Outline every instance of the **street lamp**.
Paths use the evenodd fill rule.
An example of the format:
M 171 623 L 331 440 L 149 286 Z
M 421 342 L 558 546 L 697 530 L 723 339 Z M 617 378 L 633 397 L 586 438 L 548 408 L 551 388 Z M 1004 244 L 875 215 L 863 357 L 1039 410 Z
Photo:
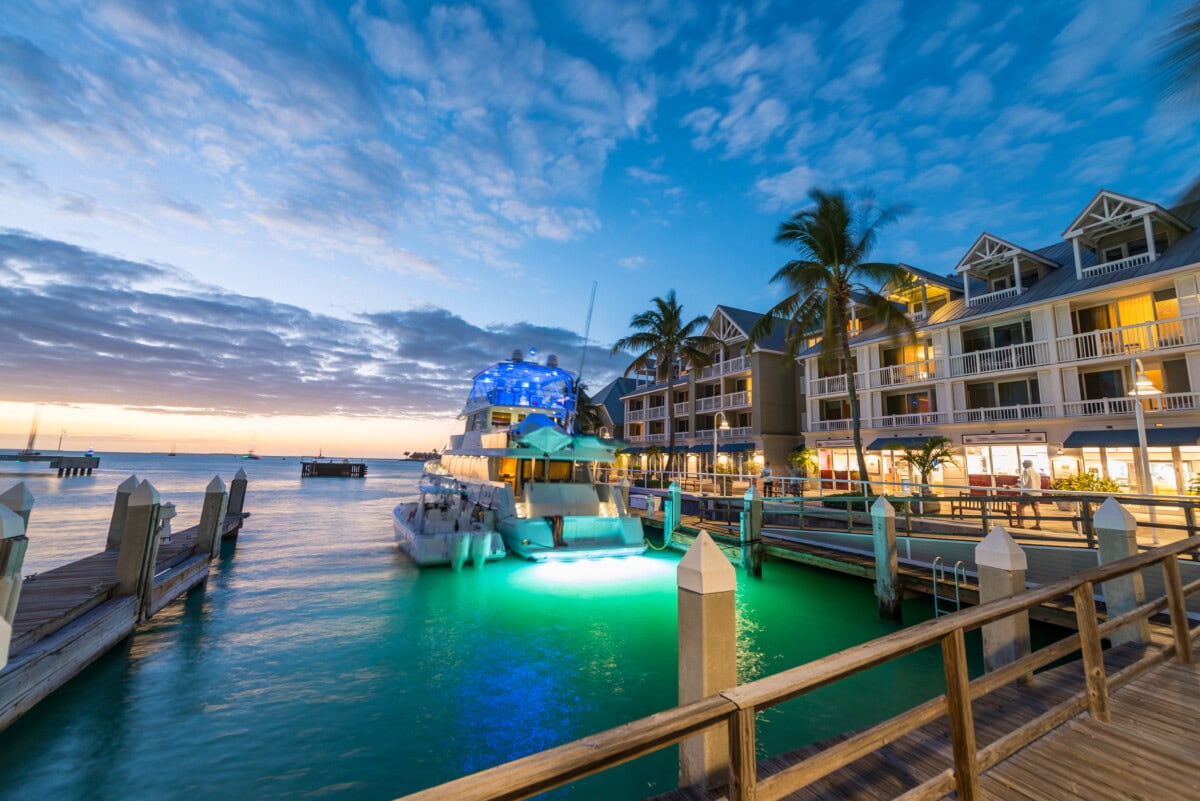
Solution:
M 1135 421 L 1137 430 L 1140 453 L 1141 478 L 1140 487 L 1143 494 L 1152 496 L 1153 492 L 1142 402 L 1143 397 L 1161 395 L 1161 390 L 1154 386 L 1145 373 L 1142 361 L 1134 357 L 1130 362 L 1131 373 L 1134 377 L 1133 389 L 1127 394 L 1134 398 Z M 1156 526 L 1156 508 L 1150 504 L 1149 511 L 1153 544 L 1158 545 L 1158 534 Z
M 610 429 L 606 426 L 601 426 L 599 430 L 598 435 L 600 439 L 611 439 L 611 433 Z
M 729 430 L 730 426 L 723 412 L 717 411 L 714 416 L 713 439 L 713 458 L 714 488 L 717 484 L 718 432 L 718 427 L 722 430 Z M 717 422 L 719 418 L 720 422 L 719 427 Z

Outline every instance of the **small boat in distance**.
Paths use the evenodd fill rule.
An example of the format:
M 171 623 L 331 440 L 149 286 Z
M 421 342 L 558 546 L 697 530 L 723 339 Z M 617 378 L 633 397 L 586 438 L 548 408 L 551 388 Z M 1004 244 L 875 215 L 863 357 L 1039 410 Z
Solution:
M 466 422 L 464 434 L 453 436 L 437 462 L 428 462 L 422 481 L 451 481 L 466 494 L 466 504 L 493 514 L 508 550 L 531 561 L 563 561 L 642 554 L 646 548 L 640 517 L 631 515 L 617 487 L 596 480 L 600 468 L 614 465 L 616 443 L 574 433 L 575 376 L 558 366 L 556 357 L 548 356 L 545 365 L 524 361 L 520 350 L 510 360 L 495 364 L 476 375 L 468 400 L 460 415 Z
M 450 565 L 454 570 L 459 570 L 468 557 L 477 569 L 487 561 L 504 558 L 507 554 L 502 537 L 493 527 L 495 516 L 480 505 L 469 503 L 467 492 L 451 477 L 438 474 L 435 467 L 424 475 L 419 486 L 419 500 L 398 505 L 393 509 L 393 527 L 399 547 L 420 566 Z
M 176 450 L 176 446 L 173 441 L 170 450 L 167 456 L 171 457 L 175 457 L 177 455 Z
M 253 447 L 251 447 L 246 454 L 242 454 L 241 458 L 245 460 L 259 460 L 262 458 L 256 454 Z

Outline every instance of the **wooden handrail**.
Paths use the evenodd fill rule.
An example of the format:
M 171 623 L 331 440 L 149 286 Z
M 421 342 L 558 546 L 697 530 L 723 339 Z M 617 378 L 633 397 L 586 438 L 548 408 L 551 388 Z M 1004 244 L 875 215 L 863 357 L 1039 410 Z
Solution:
M 483 801 L 487 799 L 522 799 L 659 750 L 715 726 L 725 725 L 729 734 L 731 776 L 729 801 L 770 801 L 784 797 L 948 713 L 955 766 L 905 793 L 901 799 L 936 798 L 956 789 L 961 799 L 979 798 L 978 774 L 1087 707 L 1097 720 L 1108 720 L 1108 685 L 1119 686 L 1163 657 L 1160 652 L 1143 658 L 1108 679 L 1105 675 L 1100 643 L 1102 636 L 1167 608 L 1171 613 L 1175 655 L 1188 662 L 1193 634 L 1187 627 L 1185 599 L 1200 590 L 1200 580 L 1181 585 L 1176 557 L 1200 547 L 1200 534 L 1028 590 L 1019 594 L 939 617 L 809 663 L 541 753 L 537 753 L 406 797 L 403 801 Z M 936 643 L 942 647 L 948 692 L 861 732 L 758 783 L 755 750 L 755 717 L 760 711 Z M 970 702 L 1077 650 L 1082 651 L 1087 689 L 981 750 L 976 750 Z M 974 680 L 967 682 L 964 633 L 1068 594 L 1074 597 L 1079 632 Z M 1096 613 L 1093 586 L 1160 563 L 1167 581 L 1167 594 L 1099 624 Z

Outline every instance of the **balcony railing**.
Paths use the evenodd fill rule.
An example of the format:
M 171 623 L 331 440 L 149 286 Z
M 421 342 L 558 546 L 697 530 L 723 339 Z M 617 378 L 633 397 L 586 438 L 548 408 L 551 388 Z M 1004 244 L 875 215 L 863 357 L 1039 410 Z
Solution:
M 696 404 L 696 412 L 718 410 L 722 408 L 722 396 L 716 395 L 697 399 Z
M 690 403 L 686 401 L 674 404 L 674 416 L 679 417 L 685 416 L 689 413 Z
M 701 369 L 697 380 L 705 380 L 744 371 L 751 368 L 752 361 L 750 356 L 743 356 L 712 364 Z
M 728 409 L 733 408 L 744 407 L 751 404 L 751 393 L 748 391 L 741 391 L 730 393 L 723 396 L 723 407 Z
M 1047 341 L 1037 341 L 950 356 L 950 375 L 957 377 L 1022 369 L 1051 363 L 1051 343 Z
M 963 410 L 953 412 L 953 422 L 958 423 L 968 423 L 1002 421 L 1037 419 L 1057 416 L 1055 404 L 1028 404 L 998 407 L 987 407 Z
M 638 410 L 632 410 L 626 413 L 626 417 L 625 418 L 627 422 L 634 422 L 641 421 L 646 419 L 646 409 L 640 409 Z
M 656 433 L 654 434 L 646 434 L 630 436 L 629 441 L 636 444 L 653 443 L 663 443 L 668 442 L 668 433 Z M 682 438 L 678 434 L 677 439 Z
M 847 419 L 834 419 L 832 420 L 818 420 L 813 422 L 812 428 L 813 432 L 851 430 L 851 420 Z
M 945 371 L 937 360 L 930 359 L 876 369 L 868 373 L 869 387 L 877 388 L 924 382 L 934 380 Z
M 1114 261 L 1094 265 L 1090 267 L 1082 268 L 1081 272 L 1084 277 L 1088 277 L 1106 274 L 1116 272 L 1125 268 L 1149 263 L 1151 259 L 1149 253 L 1141 254 Z
M 662 406 L 652 407 L 646 411 L 646 415 L 644 419 L 651 420 L 666 419 L 666 405 Z
M 874 428 L 916 427 L 928 425 L 940 424 L 949 422 L 949 414 L 944 412 L 929 412 L 899 415 L 886 416 L 874 419 Z
M 1134 403 L 1139 399 L 1127 397 L 1107 398 L 1065 402 L 1064 407 L 1067 416 L 1117 415 L 1132 415 L 1135 411 Z M 1153 413 L 1200 410 L 1200 393 L 1173 393 L 1141 398 L 1144 413 Z
M 809 380 L 809 395 L 842 394 L 847 393 L 845 374 L 819 378 L 814 378 Z M 855 386 L 860 389 L 866 387 L 865 376 L 862 372 L 855 374 Z
M 1057 340 L 1057 350 L 1059 361 L 1066 362 L 1101 359 L 1200 344 L 1200 316 L 1189 316 L 1167 320 L 1148 322 L 1063 337 Z
M 718 429 L 718 440 L 726 440 L 734 438 L 744 438 L 753 435 L 753 428 L 748 426 L 746 427 L 732 427 L 728 429 Z M 695 432 L 693 439 L 701 443 L 712 441 L 713 429 L 700 429 Z
M 1017 297 L 1024 288 L 1010 287 L 1010 288 L 999 290 L 981 295 L 970 297 L 967 306 L 972 307 L 986 304 L 998 300 Z

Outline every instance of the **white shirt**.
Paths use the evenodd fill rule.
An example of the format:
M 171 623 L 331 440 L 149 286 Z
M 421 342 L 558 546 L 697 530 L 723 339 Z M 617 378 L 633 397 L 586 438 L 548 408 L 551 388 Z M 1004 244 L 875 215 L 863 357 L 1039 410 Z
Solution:
M 1023 469 L 1019 478 L 1018 487 L 1029 492 L 1027 493 L 1033 495 L 1040 494 L 1034 490 L 1040 490 L 1041 486 L 1041 476 L 1033 467 Z

